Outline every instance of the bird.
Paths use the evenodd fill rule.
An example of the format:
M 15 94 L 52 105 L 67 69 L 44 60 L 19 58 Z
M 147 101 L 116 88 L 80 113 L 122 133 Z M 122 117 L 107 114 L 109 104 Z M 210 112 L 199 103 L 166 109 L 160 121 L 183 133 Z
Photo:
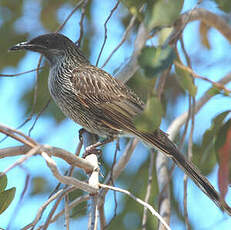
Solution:
M 151 132 L 139 131 L 134 124 L 134 119 L 137 115 L 141 114 L 145 107 L 144 102 L 137 96 L 135 92 L 123 83 L 102 69 L 95 66 L 90 63 L 81 50 L 74 42 L 64 35 L 60 33 L 48 33 L 36 37 L 32 39 L 15 45 L 9 49 L 10 51 L 25 50 L 37 52 L 43 55 L 49 63 L 50 69 L 48 79 L 48 89 L 54 101 L 64 114 L 89 132 L 97 135 L 101 137 L 114 138 L 123 135 L 135 136 L 153 148 L 160 151 L 175 162 L 194 182 L 217 206 L 231 215 L 231 209 L 225 201 L 221 199 L 219 194 L 205 176 L 203 176 L 197 168 L 182 154 L 174 143 L 170 140 L 165 132 L 158 128 Z

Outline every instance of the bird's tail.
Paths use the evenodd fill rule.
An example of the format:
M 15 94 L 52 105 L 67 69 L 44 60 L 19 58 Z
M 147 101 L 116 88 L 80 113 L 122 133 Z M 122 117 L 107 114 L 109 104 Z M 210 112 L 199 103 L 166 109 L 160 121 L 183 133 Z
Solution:
M 156 130 L 156 131 L 152 133 L 147 133 L 138 131 L 134 134 L 148 144 L 164 153 L 169 157 L 173 159 L 173 160 L 194 182 L 215 204 L 223 210 L 225 210 L 230 216 L 231 214 L 231 209 L 225 201 L 220 199 L 220 197 L 218 193 L 211 184 L 206 177 L 201 174 L 197 168 L 184 157 L 180 152 L 176 146 L 168 137 L 164 132 L 160 130 Z

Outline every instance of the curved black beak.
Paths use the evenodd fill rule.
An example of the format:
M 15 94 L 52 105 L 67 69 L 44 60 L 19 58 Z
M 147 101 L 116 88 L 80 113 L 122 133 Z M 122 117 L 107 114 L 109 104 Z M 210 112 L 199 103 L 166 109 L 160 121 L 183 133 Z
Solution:
M 26 50 L 37 51 L 37 52 L 41 51 L 45 49 L 45 47 L 40 45 L 35 44 L 31 44 L 30 41 L 25 41 L 27 42 L 22 42 L 13 46 L 14 47 L 9 48 L 8 52 L 9 51 L 11 51 L 24 50 L 22 49 Z

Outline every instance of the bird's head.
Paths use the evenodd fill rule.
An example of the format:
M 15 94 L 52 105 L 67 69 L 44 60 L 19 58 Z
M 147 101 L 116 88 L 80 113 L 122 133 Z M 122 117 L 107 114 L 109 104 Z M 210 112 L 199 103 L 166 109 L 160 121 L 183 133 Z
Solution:
M 70 39 L 63 35 L 58 33 L 48 33 L 50 34 L 45 34 L 37 37 L 31 40 L 17 44 L 10 48 L 9 51 L 26 50 L 37 52 L 43 54 L 50 62 L 52 64 L 60 57 L 64 56 L 68 51 L 69 50 L 73 50 L 79 52 L 78 48 Z

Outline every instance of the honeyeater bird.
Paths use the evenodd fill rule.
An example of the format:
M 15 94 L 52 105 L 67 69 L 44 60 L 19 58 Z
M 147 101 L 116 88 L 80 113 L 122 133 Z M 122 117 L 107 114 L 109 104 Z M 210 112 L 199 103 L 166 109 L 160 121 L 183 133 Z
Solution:
M 201 174 L 197 168 L 182 155 L 176 146 L 161 129 L 157 129 L 152 132 L 145 132 L 138 130 L 135 126 L 133 121 L 135 116 L 142 113 L 145 104 L 142 101 L 133 91 L 120 81 L 114 78 L 108 73 L 101 69 L 91 64 L 81 51 L 77 45 L 64 35 L 57 33 L 49 33 L 37 37 L 29 41 L 22 42 L 9 49 L 12 50 L 26 50 L 38 52 L 43 55 L 48 61 L 50 65 L 50 70 L 48 80 L 48 87 L 51 95 L 55 102 L 65 115 L 91 133 L 104 137 L 114 137 L 125 134 L 132 135 L 139 138 L 150 146 L 160 151 L 175 162 L 195 183 L 202 191 L 222 209 L 231 214 L 231 209 L 224 200 L 221 200 L 218 193 L 207 179 Z

